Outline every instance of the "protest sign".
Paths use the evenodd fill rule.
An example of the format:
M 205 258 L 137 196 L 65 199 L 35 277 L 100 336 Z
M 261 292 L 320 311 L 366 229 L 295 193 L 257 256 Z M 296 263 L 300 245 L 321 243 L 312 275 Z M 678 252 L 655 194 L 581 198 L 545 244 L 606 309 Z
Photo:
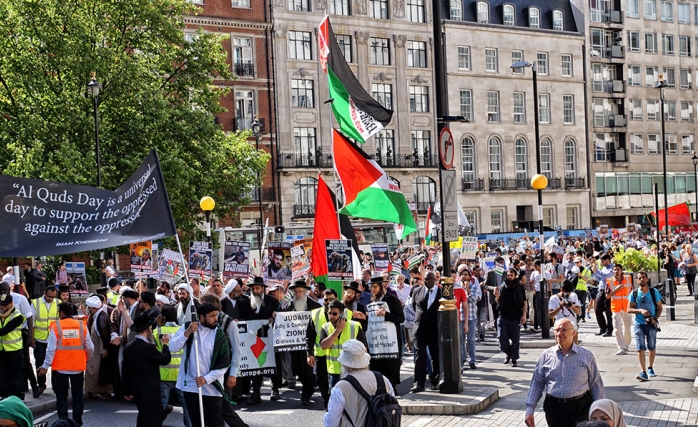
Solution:
M 324 242 L 326 243 L 326 248 L 328 271 L 328 278 L 338 280 L 353 280 L 352 249 L 351 240 L 343 239 L 334 240 L 328 239 Z
M 56 255 L 94 250 L 173 236 L 176 231 L 156 152 L 152 150 L 136 172 L 116 190 L 107 190 L 93 187 L 0 175 L 0 224 L 0 257 L 9 257 L 41 255 Z
M 309 311 L 295 311 L 291 312 L 277 312 L 274 322 L 273 331 L 273 344 L 275 352 L 282 352 L 300 350 L 306 350 L 306 332 L 311 315 Z
M 599 238 L 607 238 L 609 233 L 608 232 L 608 225 L 603 224 L 599 226 L 598 234 L 599 233 Z
M 144 242 L 132 243 L 130 246 L 130 267 L 132 272 L 148 272 L 152 271 L 152 242 L 150 241 Z
M 212 260 L 212 246 L 210 242 L 204 242 L 190 241 L 189 256 L 189 273 L 192 275 L 206 275 L 210 277 L 212 273 L 211 258 Z
M 558 238 L 562 238 L 564 236 L 563 234 L 563 230 L 561 225 L 556 225 L 558 226 L 555 226 L 556 233 Z
M 587 227 L 585 228 L 584 229 L 585 233 L 585 237 L 588 239 L 591 239 L 593 236 L 591 228 Z
M 70 288 L 70 292 L 74 294 L 87 294 L 87 284 L 85 264 L 84 262 L 66 262 L 66 270 L 68 277 L 68 283 Z
M 161 281 L 165 281 L 171 284 L 177 283 L 184 275 L 184 264 L 181 255 L 177 252 L 167 249 L 163 249 L 158 258 L 156 278 Z
M 478 249 L 478 241 L 477 237 L 473 236 L 467 236 L 463 238 L 462 250 L 460 258 L 465 259 L 475 259 Z
M 290 253 L 291 253 L 292 267 L 291 265 L 292 275 L 292 280 L 294 281 L 304 279 L 308 276 L 310 263 L 307 258 L 304 245 L 300 244 L 292 247 Z
M 461 249 L 463 244 L 464 237 L 459 235 L 458 240 L 450 242 L 449 244 L 449 248 L 452 249 Z
M 223 271 L 223 276 L 229 278 L 247 278 L 249 275 L 249 266 L 250 242 L 241 242 L 225 241 Z
M 387 244 L 371 244 L 371 251 L 373 256 L 375 272 L 377 273 L 381 273 L 388 270 L 388 266 L 390 262 L 389 250 Z
M 291 255 L 290 251 L 292 244 L 289 242 L 268 242 L 268 265 L 264 266 L 264 276 L 266 280 L 272 279 L 281 281 L 286 280 L 292 280 L 291 259 Z
M 248 321 L 237 322 L 240 342 L 240 360 L 238 377 L 249 377 L 263 375 L 267 376 L 272 375 L 276 372 L 274 354 L 272 341 L 269 335 L 269 326 L 267 320 L 250 320 Z
M 368 345 L 368 351 L 372 358 L 379 359 L 397 359 L 400 355 L 400 350 L 398 347 L 398 341 L 396 325 L 393 323 L 385 320 L 385 316 L 378 316 L 376 313 L 382 308 L 389 312 L 386 302 L 375 302 L 367 305 L 368 323 L 367 329 L 365 335 Z

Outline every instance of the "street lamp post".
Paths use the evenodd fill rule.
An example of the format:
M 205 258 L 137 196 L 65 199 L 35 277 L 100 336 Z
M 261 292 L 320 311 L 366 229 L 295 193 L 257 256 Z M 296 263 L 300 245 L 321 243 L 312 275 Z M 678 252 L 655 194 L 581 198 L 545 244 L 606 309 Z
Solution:
M 258 239 L 259 251 L 259 257 L 261 261 L 263 259 L 262 250 L 263 252 L 262 244 L 264 233 L 263 229 L 264 225 L 263 205 L 262 200 L 262 192 L 261 171 L 259 176 L 258 174 L 258 180 L 259 184 L 258 189 L 258 198 L 259 208 L 260 222 Z M 259 140 L 261 136 L 262 132 L 262 125 L 259 121 L 256 115 L 254 117 L 254 121 L 252 125 L 252 131 L 256 141 L 256 150 L 259 150 Z
M 663 184 L 664 202 L 665 220 L 666 240 L 669 241 L 669 237 L 670 231 L 668 217 L 668 198 L 667 177 L 666 154 L 665 120 L 664 104 L 665 102 L 663 89 L 669 86 L 664 79 L 663 74 L 659 74 L 659 80 L 655 87 L 659 89 L 660 97 L 661 132 L 662 157 L 663 167 Z
M 542 200 L 542 190 L 546 188 L 548 184 L 547 177 L 541 173 L 540 141 L 539 120 L 538 92 L 537 81 L 537 71 L 535 63 L 524 61 L 517 61 L 509 66 L 513 70 L 530 67 L 532 72 L 534 111 L 534 126 L 535 140 L 536 162 L 536 175 L 531 178 L 531 187 L 537 190 L 539 241 L 539 247 L 541 267 L 541 271 L 544 271 L 545 261 L 545 256 Z M 539 318 L 541 325 L 541 333 L 542 338 L 550 338 L 550 330 L 548 311 L 548 295 L 547 282 L 541 279 L 540 290 Z
M 98 128 L 98 116 L 99 94 L 100 90 L 102 87 L 96 80 L 96 72 L 91 72 L 91 80 L 87 86 L 87 91 L 93 99 L 94 132 L 96 157 L 97 175 L 97 186 L 101 188 L 101 167 L 100 150 Z
M 206 220 L 206 228 L 207 242 L 211 243 L 210 213 L 215 207 L 215 203 L 214 199 L 209 196 L 204 196 L 200 201 L 200 208 L 204 211 Z
M 694 178 L 696 185 L 696 221 L 698 221 L 698 156 L 694 151 L 691 159 L 693 163 L 694 167 Z

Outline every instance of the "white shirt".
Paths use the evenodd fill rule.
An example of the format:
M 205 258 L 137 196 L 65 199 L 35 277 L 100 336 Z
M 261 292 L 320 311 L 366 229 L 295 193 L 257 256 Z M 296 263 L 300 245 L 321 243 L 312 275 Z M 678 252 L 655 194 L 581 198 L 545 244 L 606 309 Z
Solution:
M 114 268 L 110 266 L 106 266 L 105 270 L 105 274 L 107 278 L 113 277 L 117 276 L 116 275 Z
M 578 329 L 577 322 L 577 315 L 570 309 L 572 308 L 564 307 L 555 315 L 555 320 L 560 321 L 558 320 L 566 319 L 571 320 L 576 330 Z M 562 299 L 562 293 L 559 293 L 552 296 L 549 301 L 549 310 L 554 310 L 560 307 L 561 297 Z M 573 303 L 573 306 L 580 307 L 581 305 L 577 296 L 576 293 L 572 292 L 568 296 L 569 301 Z
M 543 278 L 548 281 L 552 278 L 549 271 L 544 271 L 543 274 L 539 273 L 539 272 L 535 270 L 531 273 L 530 280 L 534 282 L 534 288 L 536 292 L 540 292 L 540 283 L 542 278 Z
M 411 290 L 411 286 L 407 284 L 404 284 L 402 289 L 399 289 L 396 285 L 395 288 L 394 288 L 398 295 L 399 300 L 404 304 L 405 304 L 410 295 Z
M 28 302 L 27 298 L 20 294 L 14 292 L 10 292 L 15 308 L 27 319 L 33 317 L 33 310 L 30 303 Z M 27 324 L 26 320 L 21 326 L 22 330 L 27 328 Z
M 7 282 L 11 285 L 13 285 L 17 282 L 16 281 L 14 274 L 10 273 L 6 273 L 2 278 L 2 281 Z
M 195 340 L 198 340 L 198 359 L 201 376 L 205 377 L 206 383 L 200 388 L 203 395 L 219 397 L 221 393 L 211 384 L 217 379 L 222 385 L 226 368 L 210 371 L 210 367 L 211 357 L 215 341 L 216 329 L 212 329 L 200 324 L 198 330 L 195 334 Z M 176 387 L 183 391 L 193 393 L 198 393 L 198 388 L 194 379 L 197 375 L 197 359 L 195 351 L 196 345 L 192 344 L 188 361 L 187 372 L 185 377 L 186 349 L 182 357 L 180 363 L 180 373 L 177 379 Z M 169 347 L 171 352 L 177 352 L 185 348 L 187 339 L 184 335 L 186 328 L 183 324 L 170 342 Z M 186 385 L 183 384 L 186 379 Z
M 437 286 L 435 285 L 430 289 L 431 290 L 427 289 L 428 293 L 428 301 L 427 308 L 431 307 L 431 306 L 434 302 L 436 295 L 437 292 L 436 291 Z
M 47 303 L 44 298 L 43 296 L 39 299 L 39 303 L 43 302 L 44 306 L 46 307 L 47 313 L 48 313 L 52 304 L 53 303 Z M 30 304 L 31 309 L 34 316 L 36 318 L 37 313 L 33 304 Z M 36 341 L 41 342 L 48 342 L 45 340 L 40 340 L 36 339 Z M 13 296 L 13 300 L 14 302 L 14 298 Z

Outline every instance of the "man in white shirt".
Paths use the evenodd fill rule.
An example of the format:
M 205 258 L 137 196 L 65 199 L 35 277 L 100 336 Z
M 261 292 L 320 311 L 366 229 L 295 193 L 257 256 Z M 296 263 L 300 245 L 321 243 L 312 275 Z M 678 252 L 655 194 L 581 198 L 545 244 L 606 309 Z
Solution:
M 577 318 L 581 312 L 581 305 L 575 291 L 575 284 L 569 280 L 565 280 L 562 285 L 561 292 L 552 296 L 549 301 L 548 308 L 550 317 L 555 319 L 556 322 L 566 319 L 570 320 L 576 329 L 578 329 Z

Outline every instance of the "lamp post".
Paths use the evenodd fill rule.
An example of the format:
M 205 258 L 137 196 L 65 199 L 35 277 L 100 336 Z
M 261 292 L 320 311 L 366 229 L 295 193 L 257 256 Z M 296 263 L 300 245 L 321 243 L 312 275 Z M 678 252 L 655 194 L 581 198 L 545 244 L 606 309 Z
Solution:
M 263 258 L 262 252 L 264 248 L 262 248 L 264 220 L 262 198 L 262 188 L 261 175 L 258 175 L 258 180 L 259 184 L 258 189 L 258 198 L 259 208 L 260 222 L 258 238 L 259 252 L 259 259 L 262 260 Z M 256 150 L 259 150 L 259 140 L 261 136 L 262 132 L 262 125 L 259 121 L 257 116 L 255 114 L 254 118 L 254 122 L 252 124 L 252 131 L 256 141 Z
M 696 221 L 698 221 L 698 156 L 694 151 L 691 159 L 693 163 L 694 167 L 694 179 L 696 183 L 696 196 Z
M 99 94 L 102 87 L 96 80 L 96 72 L 91 72 L 91 81 L 87 85 L 87 91 L 93 99 L 94 132 L 96 157 L 97 175 L 97 186 L 101 188 L 101 168 L 100 151 L 98 129 L 98 114 Z
M 535 141 L 536 163 L 536 174 L 531 179 L 531 185 L 533 189 L 537 190 L 539 241 L 539 247 L 541 267 L 542 272 L 545 265 L 544 235 L 543 220 L 542 197 L 542 190 L 546 188 L 548 184 L 547 177 L 541 173 L 540 141 L 539 120 L 538 92 L 537 81 L 537 71 L 535 63 L 524 61 L 517 61 L 509 66 L 513 70 L 530 67 L 532 72 L 534 111 L 534 125 Z M 541 325 L 541 334 L 542 338 L 550 338 L 550 330 L 548 311 L 548 295 L 547 282 L 541 279 L 540 290 L 539 317 Z
M 206 220 L 206 228 L 207 242 L 211 243 L 210 213 L 215 207 L 215 203 L 214 199 L 209 196 L 204 196 L 200 201 L 200 208 L 204 211 Z
M 669 86 L 664 79 L 663 74 L 659 74 L 659 80 L 655 87 L 659 89 L 660 97 L 661 132 L 662 157 L 663 167 L 663 184 L 664 202 L 665 220 L 666 240 L 669 241 L 669 233 L 670 233 L 668 217 L 668 199 L 667 176 L 666 156 L 665 121 L 664 104 L 665 102 L 663 89 Z

